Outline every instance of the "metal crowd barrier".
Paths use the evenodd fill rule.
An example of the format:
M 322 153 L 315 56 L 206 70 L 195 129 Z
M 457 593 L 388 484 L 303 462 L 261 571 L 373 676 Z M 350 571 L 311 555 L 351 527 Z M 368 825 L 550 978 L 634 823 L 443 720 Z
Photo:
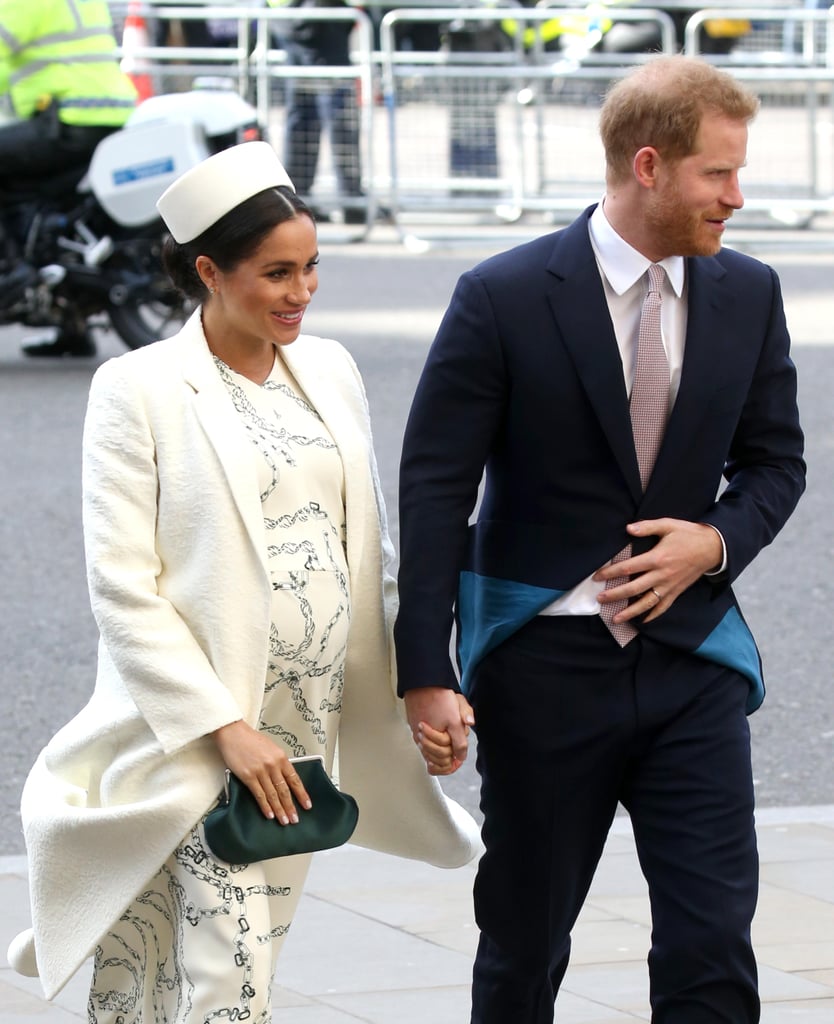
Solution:
M 635 53 L 609 53 L 597 45 L 605 26 L 593 24 L 588 10 L 557 5 L 532 7 L 412 7 L 390 10 L 379 22 L 378 50 L 371 16 L 359 9 L 166 6 L 145 2 L 140 10 L 158 27 L 207 18 L 230 22 L 229 45 L 202 47 L 150 45 L 131 56 L 148 62 L 156 92 L 176 91 L 207 75 L 221 77 L 255 104 L 279 156 L 283 151 L 287 89 L 299 82 L 322 91 L 346 83 L 356 90 L 362 184 L 360 237 L 367 235 L 383 206 L 403 237 L 414 223 L 502 224 L 532 212 L 559 221 L 599 198 L 604 184 L 604 160 L 597 129 L 599 103 L 608 85 L 648 56 Z M 810 224 L 816 215 L 834 212 L 834 10 L 732 6 L 732 18 L 748 19 L 752 30 L 725 55 L 707 56 L 753 87 L 762 98 L 762 109 L 752 129 L 743 183 L 749 214 L 775 224 Z M 294 65 L 283 41 L 292 23 L 312 21 L 355 23 L 348 67 Z M 339 140 L 323 138 L 315 182 L 306 198 L 337 221 L 344 204 L 338 182 Z M 655 8 L 613 8 L 606 12 L 618 22 L 652 24 L 665 53 L 680 48 L 670 17 Z M 731 12 L 718 7 L 700 10 L 687 21 L 683 50 L 697 54 L 703 24 Z M 560 29 L 586 16 L 585 28 L 571 34 Z M 415 47 L 420 31 L 437 42 Z
M 390 204 L 397 222 L 407 211 L 482 212 L 512 221 L 528 211 L 560 212 L 580 209 L 600 197 L 605 167 L 596 126 L 599 103 L 610 81 L 644 56 L 599 54 L 591 48 L 598 38 L 592 23 L 567 41 L 556 35 L 556 48 L 548 44 L 546 31 L 564 19 L 569 26 L 585 15 L 573 8 L 541 6 L 535 9 L 398 9 L 384 16 L 381 23 L 383 89 L 389 129 Z M 437 52 L 420 54 L 397 47 L 398 31 L 413 23 L 433 23 L 444 42 Z M 616 12 L 623 20 L 655 23 L 665 52 L 676 52 L 674 27 L 667 15 L 657 10 L 638 8 Z
M 293 130 L 293 147 L 318 154 L 308 158 L 317 166 L 313 184 L 304 196 L 322 218 L 346 219 L 354 225 L 354 233 L 366 234 L 377 217 L 377 196 L 374 147 L 374 89 L 373 28 L 368 14 L 356 8 L 274 8 L 230 6 L 179 6 L 146 2 L 123 7 L 123 13 L 141 16 L 148 33 L 148 46 L 133 47 L 128 55 L 122 45 L 120 53 L 152 80 L 154 95 L 225 84 L 250 100 L 280 157 L 286 148 L 286 132 Z M 295 24 L 314 22 L 351 25 L 351 63 L 341 66 L 295 63 L 288 36 Z M 190 46 L 177 42 L 177 34 L 188 34 L 189 23 L 208 21 L 230 25 L 223 43 L 211 46 Z M 314 108 L 323 128 L 294 125 L 290 130 L 287 125 L 289 90 L 302 92 L 306 109 Z M 359 195 L 341 188 L 340 173 L 352 176 L 358 167 Z M 328 131 L 327 114 L 338 103 L 339 130 Z

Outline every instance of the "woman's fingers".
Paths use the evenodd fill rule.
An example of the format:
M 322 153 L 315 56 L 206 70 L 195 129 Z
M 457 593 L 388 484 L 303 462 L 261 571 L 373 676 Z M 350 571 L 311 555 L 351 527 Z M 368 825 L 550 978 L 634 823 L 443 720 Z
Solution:
M 292 761 L 288 761 L 289 770 L 285 773 L 284 778 L 297 804 L 306 810 L 312 809 L 312 802 L 304 786 L 300 776 L 293 766 Z
M 462 757 L 456 752 L 450 730 L 434 728 L 422 719 L 416 727 L 415 740 L 426 763 L 429 773 L 433 775 L 446 775 L 454 773 L 463 764 Z M 475 723 L 474 713 L 469 703 L 462 694 L 456 694 L 458 709 L 464 740 L 468 736 L 470 729 Z
M 308 809 L 312 806 L 310 798 L 294 765 L 285 752 L 276 746 L 272 740 L 239 719 L 215 731 L 213 735 L 226 765 L 251 791 L 264 815 L 285 824 L 298 823 L 298 808 Z
M 422 721 L 418 727 L 416 742 L 425 761 L 429 775 L 448 775 L 454 773 L 460 766 L 460 761 L 455 758 L 451 741 L 448 732 L 433 729 Z
M 298 807 L 309 810 L 312 803 L 298 773 L 289 759 L 281 753 L 278 765 L 270 768 L 268 775 L 262 784 L 268 809 L 282 825 L 296 824 L 298 820 Z

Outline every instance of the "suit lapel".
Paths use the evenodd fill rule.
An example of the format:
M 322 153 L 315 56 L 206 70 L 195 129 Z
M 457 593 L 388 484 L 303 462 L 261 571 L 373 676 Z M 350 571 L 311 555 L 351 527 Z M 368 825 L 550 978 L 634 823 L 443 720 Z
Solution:
M 622 365 L 600 275 L 590 242 L 586 216 L 576 221 L 560 235 L 547 267 L 555 280 L 549 294 L 549 300 L 562 342 L 570 353 L 584 389 L 636 501 L 640 499 L 642 491 L 634 446 Z
M 716 366 L 726 369 L 728 354 L 726 350 L 726 314 L 734 299 L 722 281 L 726 273 L 718 261 L 710 258 L 689 258 L 687 262 L 688 310 L 684 358 L 679 389 L 648 489 L 676 467 L 676 453 L 689 449 L 688 441 L 706 411 L 709 399 L 721 377 L 716 374 Z
M 564 345 L 570 352 L 585 391 L 637 503 L 643 499 L 620 356 L 588 230 L 588 211 L 560 235 L 546 269 L 555 277 L 549 300 Z M 719 261 L 711 258 L 688 258 L 687 263 L 688 312 L 685 351 L 679 390 L 647 492 L 676 467 L 676 453 L 687 449 L 686 442 L 704 414 L 717 379 L 714 367 L 727 364 L 725 324 L 733 299 L 724 282 L 725 272 Z

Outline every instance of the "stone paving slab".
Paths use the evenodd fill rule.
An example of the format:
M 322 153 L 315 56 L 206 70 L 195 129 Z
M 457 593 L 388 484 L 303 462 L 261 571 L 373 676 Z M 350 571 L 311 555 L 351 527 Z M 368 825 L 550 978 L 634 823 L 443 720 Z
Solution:
M 468 1020 L 470 971 L 477 938 L 469 899 L 476 866 L 447 871 L 350 847 L 317 855 L 274 985 L 273 1024 L 426 1024 L 464 1024 Z M 762 865 L 762 882 L 754 932 L 761 973 L 762 1024 L 830 1024 L 834 1019 L 834 806 L 766 809 L 757 815 Z M 557 1024 L 625 1024 L 649 1020 L 645 959 L 651 935 L 645 883 L 638 867 L 627 819 L 617 818 L 586 905 L 575 930 L 572 962 L 557 1003 Z M 87 964 L 51 1005 L 41 998 L 38 982 L 0 968 L 0 1024 L 75 1024 L 86 1019 Z M 28 917 L 25 860 L 19 857 L 0 858 L 0 946 L 2 950 Z

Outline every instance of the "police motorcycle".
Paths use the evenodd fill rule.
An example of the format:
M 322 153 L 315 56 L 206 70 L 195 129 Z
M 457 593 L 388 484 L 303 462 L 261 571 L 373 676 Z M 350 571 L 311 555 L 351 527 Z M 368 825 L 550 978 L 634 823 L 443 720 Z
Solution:
M 238 143 L 265 138 L 254 107 L 233 91 L 214 85 L 185 92 L 150 97 L 137 107 L 124 127 L 105 137 L 96 147 L 88 168 L 58 174 L 35 192 L 26 181 L 15 182 L 3 208 L 8 230 L 14 236 L 27 277 L 14 287 L 4 284 L 0 302 L 0 326 L 52 327 L 82 334 L 89 322 L 108 324 L 129 348 L 138 348 L 175 332 L 191 312 L 189 302 L 175 291 L 161 265 L 160 254 L 166 232 L 155 207 L 156 200 L 179 175 L 208 156 Z

